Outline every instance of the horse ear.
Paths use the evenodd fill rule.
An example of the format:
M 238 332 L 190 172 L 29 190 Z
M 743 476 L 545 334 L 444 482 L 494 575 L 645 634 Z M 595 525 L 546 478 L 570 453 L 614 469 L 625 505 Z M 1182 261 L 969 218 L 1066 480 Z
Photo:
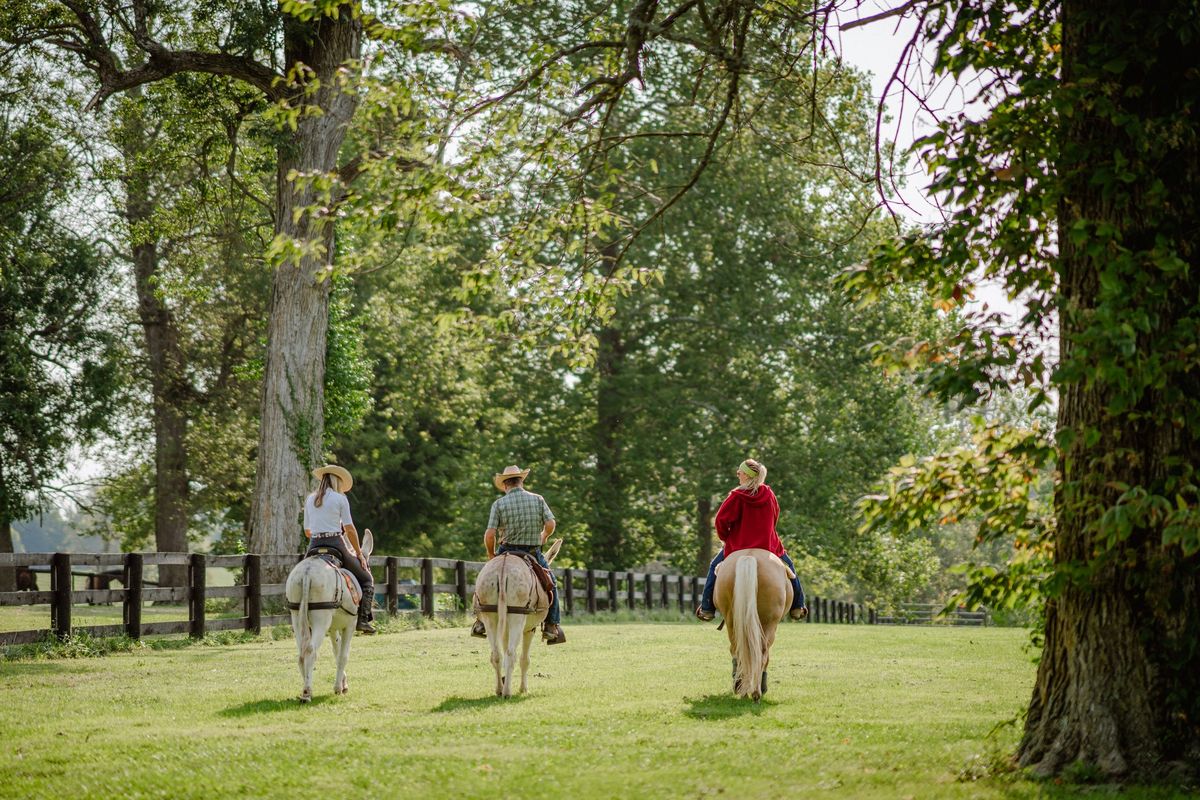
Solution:
M 544 553 L 547 563 L 552 562 L 556 557 L 562 545 L 562 538 L 557 538 L 553 543 L 551 547 Z
M 369 557 L 373 549 L 374 544 L 373 535 L 370 529 L 365 529 L 364 536 L 361 543 L 361 547 L 364 557 Z

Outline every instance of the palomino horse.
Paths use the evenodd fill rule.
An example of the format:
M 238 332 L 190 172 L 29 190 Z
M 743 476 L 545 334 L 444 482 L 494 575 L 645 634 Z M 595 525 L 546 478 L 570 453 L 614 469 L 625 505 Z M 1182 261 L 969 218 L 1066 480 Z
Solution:
M 733 692 L 738 697 L 750 696 L 757 702 L 767 690 L 766 670 L 769 662 L 769 651 L 774 641 L 778 624 L 792 604 L 793 592 L 786 565 L 769 551 L 761 549 L 746 549 L 735 552 L 719 566 L 715 586 L 715 603 L 724 618 L 733 658 Z
M 522 641 L 520 693 L 526 693 L 530 645 L 539 624 L 543 622 L 549 609 L 551 599 L 521 555 L 508 551 L 489 560 L 479 572 L 475 585 L 474 604 L 486 630 L 491 650 L 491 661 L 496 672 L 496 696 L 512 696 L 512 680 L 518 640 Z M 558 538 L 544 554 L 550 564 L 558 553 L 562 540 Z M 490 607 L 496 610 L 479 610 L 483 607 Z
M 303 683 L 300 702 L 311 702 L 313 674 L 318 650 L 326 634 L 330 636 L 336 660 L 334 694 L 346 694 L 348 690 L 346 671 L 351 642 L 356 628 L 358 605 L 355 598 L 362 595 L 357 580 L 347 570 L 338 568 L 321 556 L 309 556 L 296 565 L 287 578 L 285 589 L 298 650 L 298 661 Z M 368 558 L 373 548 L 373 536 L 367 528 L 361 545 L 364 556 Z M 371 602 L 373 598 L 362 598 L 362 602 Z

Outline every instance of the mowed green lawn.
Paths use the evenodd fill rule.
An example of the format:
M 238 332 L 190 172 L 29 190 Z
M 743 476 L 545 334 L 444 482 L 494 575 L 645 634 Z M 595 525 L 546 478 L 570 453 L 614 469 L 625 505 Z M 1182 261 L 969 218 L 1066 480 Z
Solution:
M 486 645 L 457 628 L 411 630 L 355 639 L 350 664 L 350 695 L 332 697 L 333 662 L 328 640 L 322 645 L 312 706 L 295 702 L 300 686 L 291 639 L 114 654 L 99 659 L 0 662 L 0 796 L 25 798 L 212 797 L 571 797 L 885 798 L 1067 796 L 1073 789 L 986 773 L 985 765 L 1015 744 L 1016 727 L 996 725 L 1014 717 L 1027 703 L 1034 675 L 1021 630 L 786 624 L 773 651 L 768 695 L 760 705 L 731 698 L 726 637 L 711 625 L 680 623 L 567 624 L 569 643 L 552 648 L 535 646 L 528 695 L 506 701 L 495 698 Z M 1137 796 L 1172 796 L 1166 792 L 1137 792 Z

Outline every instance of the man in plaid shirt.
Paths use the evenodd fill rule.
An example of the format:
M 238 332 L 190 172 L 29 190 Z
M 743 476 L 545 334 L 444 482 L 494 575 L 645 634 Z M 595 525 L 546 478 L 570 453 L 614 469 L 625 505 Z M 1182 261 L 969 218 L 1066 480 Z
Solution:
M 554 516 L 544 498 L 525 489 L 523 483 L 530 470 L 521 470 L 517 465 L 510 465 L 501 473 L 494 475 L 494 484 L 504 495 L 492 504 L 484 540 L 489 560 L 499 553 L 510 551 L 530 552 L 550 574 L 554 589 L 550 607 L 543 625 L 543 638 L 550 645 L 566 642 L 560 623 L 560 608 L 556 581 L 540 548 L 553 532 L 556 525 Z M 476 620 L 471 632 L 473 636 L 487 638 L 482 621 Z

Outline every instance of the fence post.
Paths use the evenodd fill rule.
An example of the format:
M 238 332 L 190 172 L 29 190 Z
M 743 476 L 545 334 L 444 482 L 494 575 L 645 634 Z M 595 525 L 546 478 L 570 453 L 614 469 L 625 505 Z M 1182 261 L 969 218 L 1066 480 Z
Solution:
M 563 580 L 561 589 L 563 593 L 560 603 L 565 613 L 569 616 L 573 615 L 574 594 L 573 577 L 573 572 L 572 568 L 565 568 L 563 571 Z
M 627 572 L 625 578 L 626 583 L 627 603 L 628 608 L 632 610 L 636 608 L 636 590 L 634 572 Z
M 652 574 L 646 572 L 645 577 L 645 598 L 647 611 L 653 608 L 653 589 Z
M 190 636 L 196 639 L 203 638 L 205 634 L 206 567 L 206 559 L 204 554 L 194 553 L 189 558 L 189 576 Z
M 386 556 L 385 561 L 386 599 L 387 611 L 389 616 L 395 616 L 398 611 L 398 559 L 394 556 Z
M 873 607 L 871 607 L 868 612 L 868 624 L 873 625 L 877 625 L 877 610 Z
M 855 625 L 856 621 L 857 603 L 850 603 L 849 616 L 849 622 Z
M 467 593 L 466 564 L 464 560 L 457 560 L 455 564 L 455 575 L 456 589 L 460 604 L 460 608 L 464 613 L 469 609 Z
M 678 609 L 681 614 L 684 612 L 685 608 L 684 576 L 680 575 L 676 575 L 677 580 L 676 591 Z
M 589 567 L 586 571 L 586 594 L 587 610 L 589 614 L 596 614 L 596 603 L 595 580 L 594 570 Z
M 262 594 L 261 589 L 261 556 L 257 554 L 245 554 L 244 559 L 243 579 L 245 586 L 246 629 L 256 634 L 261 633 Z
M 423 615 L 430 618 L 434 616 L 433 566 L 431 558 L 422 558 L 420 566 L 421 582 L 421 610 Z
M 668 577 L 667 573 L 662 573 L 660 580 L 660 591 L 661 607 L 665 609 L 669 609 L 670 603 Z
M 54 553 L 51 558 L 51 589 L 54 594 L 51 610 L 51 626 L 54 633 L 59 639 L 66 639 L 70 635 L 71 627 L 73 579 L 71 572 L 70 554 L 65 553 Z
M 694 575 L 691 579 L 691 601 L 690 605 L 692 610 L 700 605 L 700 579 Z
M 616 571 L 610 570 L 608 577 L 608 600 L 610 612 L 615 613 L 618 609 L 618 579 Z
M 132 639 L 140 639 L 141 635 L 142 592 L 143 582 L 143 556 L 139 553 L 127 553 L 124 559 L 124 575 L 125 593 L 123 605 L 123 615 L 126 636 Z

